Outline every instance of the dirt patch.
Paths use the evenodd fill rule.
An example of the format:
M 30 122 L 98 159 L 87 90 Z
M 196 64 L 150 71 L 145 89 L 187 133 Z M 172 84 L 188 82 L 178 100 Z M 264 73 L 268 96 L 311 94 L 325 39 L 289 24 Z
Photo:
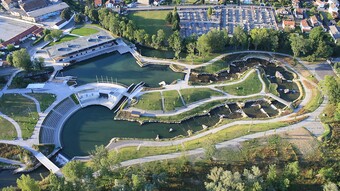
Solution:
M 284 132 L 279 134 L 282 138 L 290 143 L 295 147 L 296 151 L 298 154 L 299 158 L 309 160 L 315 161 L 319 159 L 320 156 L 319 143 L 316 138 L 311 135 L 309 131 L 302 127 L 300 128 Z

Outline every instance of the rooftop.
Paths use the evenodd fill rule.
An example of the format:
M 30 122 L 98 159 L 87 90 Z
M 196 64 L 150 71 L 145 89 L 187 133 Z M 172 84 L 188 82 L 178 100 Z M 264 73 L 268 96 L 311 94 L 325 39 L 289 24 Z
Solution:
M 334 37 L 335 38 L 337 39 L 340 38 L 340 33 L 338 27 L 337 27 L 333 25 L 331 26 L 329 26 L 330 31 L 329 29 L 329 31 Z
M 304 20 L 301 20 L 301 25 L 304 27 L 310 27 L 306 19 L 302 19 Z
M 295 21 L 288 20 L 284 20 L 283 23 L 285 26 L 295 26 Z
M 26 13 L 30 16 L 33 17 L 37 17 L 53 12 L 59 11 L 69 7 L 65 2 L 60 3 L 56 4 L 46 7 L 30 12 Z
M 52 58 L 64 56 L 64 55 L 83 50 L 84 49 L 110 41 L 114 39 L 114 38 L 105 32 L 101 31 L 95 34 L 83 37 L 78 38 L 71 41 L 64 42 L 51 47 L 46 48 L 46 49 Z

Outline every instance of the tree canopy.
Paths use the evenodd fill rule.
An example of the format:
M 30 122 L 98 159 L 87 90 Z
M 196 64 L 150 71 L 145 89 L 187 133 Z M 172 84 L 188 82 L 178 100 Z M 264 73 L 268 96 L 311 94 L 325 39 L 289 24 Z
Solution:
M 32 66 L 32 62 L 30 56 L 27 51 L 26 49 L 19 49 L 21 50 L 14 51 L 12 55 L 13 55 L 13 57 L 12 61 L 14 66 L 20 68 L 24 69 L 24 70 L 28 71 L 30 70 Z

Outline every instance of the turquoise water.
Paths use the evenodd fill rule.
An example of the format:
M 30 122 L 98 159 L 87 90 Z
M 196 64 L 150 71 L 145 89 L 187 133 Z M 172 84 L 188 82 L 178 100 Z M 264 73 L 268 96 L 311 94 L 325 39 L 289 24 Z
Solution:
M 77 82 L 79 85 L 83 85 L 87 83 L 91 83 L 96 82 L 96 76 L 101 82 L 102 78 L 105 82 L 108 79 L 109 82 L 113 81 L 114 83 L 117 79 L 117 82 L 129 85 L 133 83 L 137 83 L 143 81 L 146 83 L 146 86 L 155 87 L 159 87 L 158 82 L 165 81 L 168 85 L 175 80 L 184 78 L 184 73 L 179 73 L 173 72 L 169 67 L 165 66 L 160 66 L 152 65 L 144 67 L 143 68 L 139 66 L 133 56 L 129 53 L 121 55 L 118 53 L 112 53 L 93 58 L 82 62 L 76 63 L 66 68 L 58 74 L 61 76 L 77 76 Z

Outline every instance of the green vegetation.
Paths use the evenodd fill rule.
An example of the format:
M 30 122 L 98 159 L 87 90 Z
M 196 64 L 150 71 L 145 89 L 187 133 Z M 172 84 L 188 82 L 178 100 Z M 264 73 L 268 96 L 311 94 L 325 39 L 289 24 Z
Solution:
M 180 90 L 182 96 L 186 104 L 188 104 L 201 100 L 209 98 L 212 96 L 222 96 L 223 94 L 221 93 L 208 88 L 191 88 L 189 89 L 184 89 Z
M 164 110 L 167 111 L 172 111 L 176 109 L 176 108 L 183 107 L 183 104 L 181 99 L 177 91 L 175 90 L 171 90 L 173 91 L 164 91 L 162 92 L 164 99 Z
M 87 36 L 98 33 L 99 31 L 97 29 L 86 27 L 80 27 L 82 28 L 77 28 L 72 30 L 71 33 L 72 34 L 74 34 L 82 36 Z
M 41 109 L 42 113 L 43 112 L 56 100 L 56 96 L 54 94 L 40 93 L 30 93 L 29 95 L 35 98 L 39 101 Z
M 230 85 L 219 87 L 218 88 L 232 95 L 236 95 L 238 96 L 255 94 L 260 92 L 262 88 L 262 84 L 260 80 L 256 71 L 254 71 L 242 82 L 232 85 Z
M 31 152 L 27 151 L 19 146 L 15 145 L 0 143 L 0 151 L 1 149 L 0 156 L 2 158 L 6 158 L 8 159 L 21 161 L 23 159 L 23 155 L 26 154 L 31 154 L 29 153 Z
M 7 79 L 11 76 L 0 76 L 0 90 L 6 85 L 7 81 Z
M 165 19 L 168 13 L 168 11 L 138 11 L 137 12 L 133 12 L 133 13 L 128 15 L 128 18 L 134 22 L 140 29 L 144 29 L 150 36 L 157 33 L 158 30 L 161 29 L 165 32 L 166 36 L 170 36 L 172 33 L 171 25 L 167 25 Z
M 153 93 L 149 93 L 143 94 L 138 102 L 134 107 L 145 110 L 162 110 L 162 101 L 160 92 L 151 92 Z
M 140 147 L 138 151 L 136 147 L 126 147 L 119 149 L 118 153 L 115 151 L 111 151 L 110 154 L 116 156 L 121 161 L 150 156 L 178 152 L 190 150 L 204 146 L 207 141 L 212 140 L 216 143 L 218 143 L 229 140 L 246 135 L 278 128 L 286 126 L 290 123 L 288 122 L 277 122 L 275 123 L 270 123 L 242 125 L 236 125 L 222 130 L 216 133 L 205 136 L 191 141 L 185 142 L 181 145 L 162 147 Z
M 8 140 L 13 139 L 17 137 L 16 129 L 15 129 L 14 125 L 7 120 L 1 117 L 0 118 L 0 139 L 3 139 Z
M 68 35 L 66 35 L 64 36 L 58 40 L 54 42 L 52 42 L 47 46 L 52 46 L 65 42 L 74 40 L 78 38 L 79 37 Z
M 274 94 L 272 95 L 280 96 L 279 92 L 277 90 L 278 86 L 279 85 L 275 83 L 271 83 L 267 77 L 265 76 L 265 72 L 264 74 L 262 71 L 261 76 L 266 86 L 266 90 L 265 91 Z
M 1 97 L 0 102 L 0 111 L 6 115 L 12 118 L 19 124 L 22 131 L 22 137 L 25 139 L 31 137 L 35 126 L 38 120 L 38 114 L 36 111 L 36 106 L 34 102 L 20 95 L 16 94 L 5 94 Z

